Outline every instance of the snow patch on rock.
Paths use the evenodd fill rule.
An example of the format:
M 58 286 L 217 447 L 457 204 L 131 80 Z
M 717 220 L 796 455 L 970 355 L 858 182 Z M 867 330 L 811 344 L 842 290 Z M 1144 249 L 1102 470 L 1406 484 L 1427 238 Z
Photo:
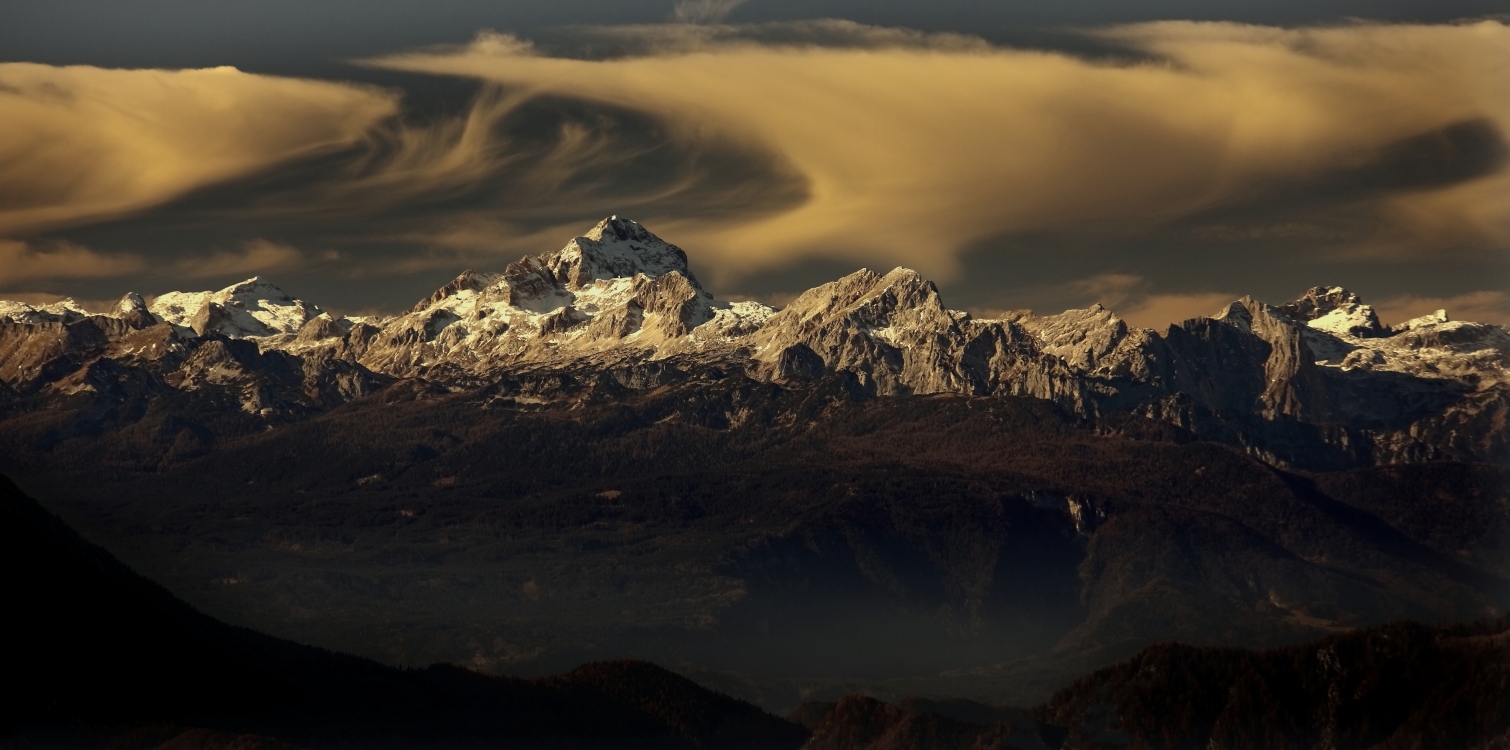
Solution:
M 34 305 L 18 301 L 0 300 L 0 320 L 9 320 L 20 323 L 35 324 L 51 322 L 69 323 L 83 318 L 89 315 L 73 298 L 65 298 L 57 302 L 41 305 Z
M 318 307 L 294 298 L 272 283 L 260 277 L 255 277 L 214 292 L 169 292 L 157 297 L 148 308 L 153 315 L 172 324 L 186 335 L 201 335 L 212 332 L 235 338 L 255 338 L 297 333 L 311 319 L 322 314 Z

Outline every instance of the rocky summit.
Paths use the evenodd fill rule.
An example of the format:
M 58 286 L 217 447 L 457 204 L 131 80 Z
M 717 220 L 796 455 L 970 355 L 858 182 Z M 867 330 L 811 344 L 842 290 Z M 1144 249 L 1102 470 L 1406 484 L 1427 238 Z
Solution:
M 1127 414 L 1166 423 L 1197 438 L 1228 443 L 1275 465 L 1322 469 L 1442 460 L 1510 462 L 1510 335 L 1500 326 L 1452 320 L 1445 311 L 1387 329 L 1368 305 L 1344 288 L 1317 286 L 1295 300 L 1274 306 L 1245 296 L 1216 313 L 1156 330 L 1133 328 L 1101 305 L 1044 316 L 1020 311 L 985 319 L 946 307 L 934 283 L 903 267 L 882 274 L 865 269 L 807 291 L 784 308 L 714 299 L 689 270 L 686 253 L 631 220 L 611 216 L 558 251 L 521 259 L 499 272 L 467 271 L 399 316 L 340 319 L 258 277 L 218 291 L 161 293 L 148 304 L 133 292 L 109 312 L 90 315 L 70 300 L 46 306 L 0 301 L 0 403 L 10 413 L 41 409 L 60 400 L 88 401 L 85 413 L 102 414 L 185 391 L 214 393 L 209 402 L 271 424 L 297 419 L 383 390 L 416 394 L 492 387 L 522 405 L 585 398 L 596 388 L 649 389 L 712 372 L 790 387 L 836 376 L 862 398 L 949 393 L 1042 398 L 1092 423 Z

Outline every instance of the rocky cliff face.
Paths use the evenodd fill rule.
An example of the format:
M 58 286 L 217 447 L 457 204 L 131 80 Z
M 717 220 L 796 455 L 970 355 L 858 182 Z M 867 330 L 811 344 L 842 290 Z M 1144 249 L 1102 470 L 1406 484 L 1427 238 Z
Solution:
M 1339 287 L 1314 287 L 1294 301 L 1273 307 L 1245 296 L 1217 313 L 1156 331 L 1131 327 L 1100 305 L 1043 317 L 1021 311 L 986 320 L 946 308 L 934 284 L 904 267 L 882 274 L 864 269 L 808 291 L 781 311 L 755 302 L 720 302 L 703 289 L 688 267 L 686 254 L 631 220 L 610 217 L 554 253 L 524 258 L 499 272 L 467 271 L 401 315 L 385 319 L 335 318 L 258 277 L 217 292 L 163 293 L 149 305 L 130 293 L 109 313 L 91 315 L 69 302 L 43 307 L 0 301 L 0 398 L 21 410 L 67 394 L 104 393 L 102 361 L 136 394 L 218 388 L 243 412 L 265 419 L 288 419 L 382 389 L 396 379 L 421 380 L 420 390 L 480 388 L 512 374 L 599 373 L 618 387 L 646 388 L 701 372 L 732 372 L 793 388 L 833 373 L 845 374 L 862 394 L 878 397 L 943 393 L 1048 399 L 1090 421 L 1126 412 L 1170 423 L 1198 437 L 1239 445 L 1271 462 L 1319 468 L 1428 460 L 1510 461 L 1510 334 L 1496 326 L 1450 320 L 1445 311 L 1388 330 L 1357 296 Z

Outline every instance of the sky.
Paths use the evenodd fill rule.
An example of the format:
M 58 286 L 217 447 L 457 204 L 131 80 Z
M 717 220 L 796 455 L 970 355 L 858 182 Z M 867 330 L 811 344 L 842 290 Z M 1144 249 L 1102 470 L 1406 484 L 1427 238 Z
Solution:
M 1100 302 L 1137 325 L 1158 326 L 1215 310 L 1244 293 L 1278 304 L 1314 285 L 1346 285 L 1393 323 L 1443 307 L 1455 318 L 1510 324 L 1510 19 L 1485 2 L 806 2 L 713 0 L 525 3 L 468 1 L 10 2 L 0 32 L 0 298 L 46 303 L 65 295 L 99 306 L 124 294 L 215 289 L 256 274 L 339 314 L 398 312 L 467 268 L 499 269 L 524 255 L 553 251 L 609 214 L 632 218 L 688 252 L 694 272 L 719 297 L 779 303 L 858 268 L 913 267 L 937 282 L 947 305 L 983 314 L 1028 307 L 1044 314 Z

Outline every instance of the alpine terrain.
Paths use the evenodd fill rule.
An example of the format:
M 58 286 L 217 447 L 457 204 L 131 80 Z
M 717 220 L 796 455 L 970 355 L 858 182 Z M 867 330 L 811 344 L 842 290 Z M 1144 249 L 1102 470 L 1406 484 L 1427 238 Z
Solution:
M 218 291 L 127 294 L 107 313 L 0 301 L 0 470 L 92 541 L 210 616 L 273 635 L 407 667 L 447 661 L 485 672 L 537 676 L 601 658 L 644 657 L 735 696 L 781 710 L 862 690 L 880 698 L 922 695 L 1036 706 L 1078 677 L 1171 639 L 1198 647 L 1278 648 L 1397 620 L 1440 622 L 1496 618 L 1510 608 L 1510 338 L 1502 327 L 1452 319 L 1446 311 L 1390 327 L 1349 290 L 1320 285 L 1277 305 L 1245 297 L 1208 316 L 1155 330 L 1131 327 L 1106 308 L 980 318 L 947 307 L 934 284 L 909 269 L 857 272 L 807 291 L 783 308 L 714 299 L 689 269 L 687 254 L 632 221 L 612 216 L 557 251 L 522 259 L 497 272 L 468 271 L 395 317 L 336 317 L 258 277 Z M 1080 720 L 1100 683 L 1120 692 L 1132 677 L 1109 671 L 1049 704 L 1055 720 Z M 1203 741 L 1215 731 L 1204 725 L 1180 730 Z

